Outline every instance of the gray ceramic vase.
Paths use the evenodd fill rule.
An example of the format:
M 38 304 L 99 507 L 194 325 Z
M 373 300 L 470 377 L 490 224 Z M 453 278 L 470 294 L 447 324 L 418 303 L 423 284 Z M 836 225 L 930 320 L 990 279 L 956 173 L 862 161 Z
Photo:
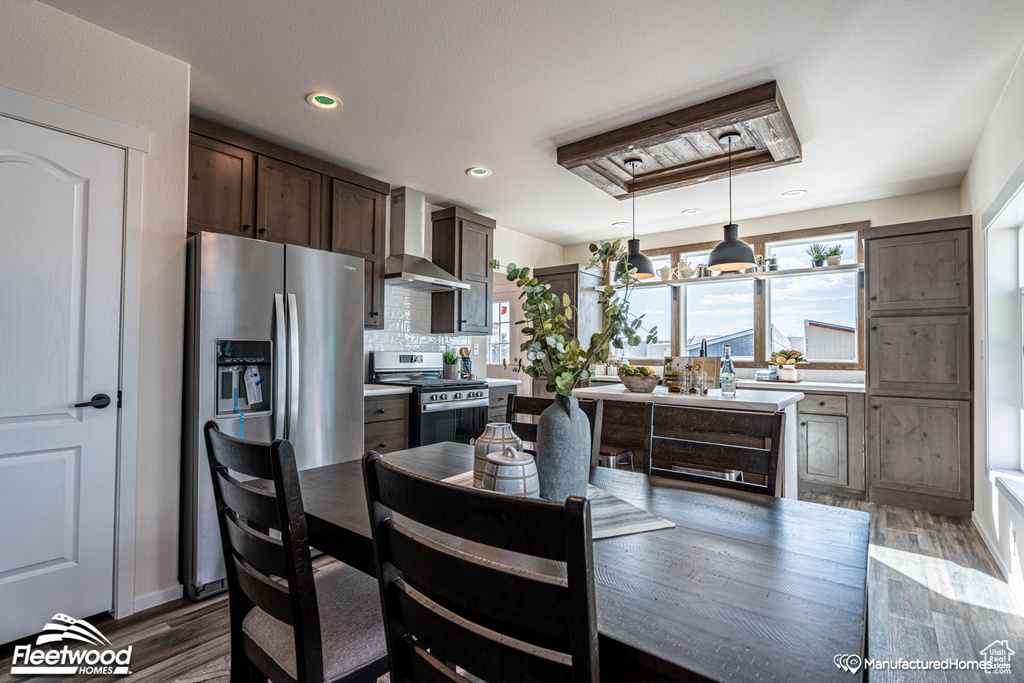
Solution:
M 523 450 L 523 441 L 513 432 L 510 423 L 488 423 L 482 435 L 474 441 L 474 487 L 481 488 L 488 454 L 493 453 L 503 453 L 506 447 L 512 446 L 517 452 Z
M 556 395 L 554 404 L 550 406 L 541 414 L 538 425 L 536 462 L 540 481 L 540 498 L 563 503 L 568 496 L 586 497 L 590 471 L 591 439 L 589 419 L 579 407 L 578 398 Z

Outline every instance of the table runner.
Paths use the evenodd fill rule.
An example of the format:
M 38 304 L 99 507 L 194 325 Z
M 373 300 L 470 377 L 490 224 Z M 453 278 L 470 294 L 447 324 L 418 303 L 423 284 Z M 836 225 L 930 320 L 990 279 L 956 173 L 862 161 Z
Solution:
M 588 485 L 587 497 L 591 502 L 592 538 L 595 540 L 676 527 L 674 523 L 654 515 L 592 485 Z M 469 471 L 461 474 L 446 478 L 444 482 L 473 488 L 473 472 Z

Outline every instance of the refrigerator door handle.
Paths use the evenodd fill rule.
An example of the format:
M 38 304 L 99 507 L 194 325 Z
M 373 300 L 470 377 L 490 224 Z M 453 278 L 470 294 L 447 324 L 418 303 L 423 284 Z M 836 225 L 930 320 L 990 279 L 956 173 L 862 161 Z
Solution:
M 275 329 L 274 336 L 275 351 L 274 356 L 275 367 L 274 380 L 274 439 L 285 439 L 286 402 L 287 396 L 286 379 L 287 362 L 286 321 L 284 299 L 283 294 L 275 293 L 274 298 Z
M 288 342 L 289 360 L 288 376 L 289 380 L 288 405 L 288 420 L 285 438 L 293 440 L 297 424 L 299 405 L 300 379 L 299 341 L 297 303 L 295 294 L 288 293 L 288 320 L 289 338 Z

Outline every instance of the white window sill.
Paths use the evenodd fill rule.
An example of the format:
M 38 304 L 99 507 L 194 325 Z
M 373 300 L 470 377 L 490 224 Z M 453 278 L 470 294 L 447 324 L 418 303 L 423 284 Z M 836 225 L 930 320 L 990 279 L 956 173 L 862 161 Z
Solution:
M 990 478 L 994 483 L 996 487 L 1007 499 L 1020 515 L 1024 516 L 1024 472 L 1017 470 L 1008 470 L 990 469 L 989 474 Z

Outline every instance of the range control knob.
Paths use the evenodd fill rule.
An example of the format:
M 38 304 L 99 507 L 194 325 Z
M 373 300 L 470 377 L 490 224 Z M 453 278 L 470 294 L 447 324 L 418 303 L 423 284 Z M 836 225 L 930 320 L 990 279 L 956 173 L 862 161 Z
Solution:
M 455 393 L 453 397 L 455 399 L 460 399 L 462 398 L 462 394 L 460 393 Z
M 443 401 L 448 399 L 448 398 L 447 394 L 441 394 L 439 399 Z
M 436 401 L 438 398 L 437 394 L 431 394 L 429 398 L 430 401 Z

